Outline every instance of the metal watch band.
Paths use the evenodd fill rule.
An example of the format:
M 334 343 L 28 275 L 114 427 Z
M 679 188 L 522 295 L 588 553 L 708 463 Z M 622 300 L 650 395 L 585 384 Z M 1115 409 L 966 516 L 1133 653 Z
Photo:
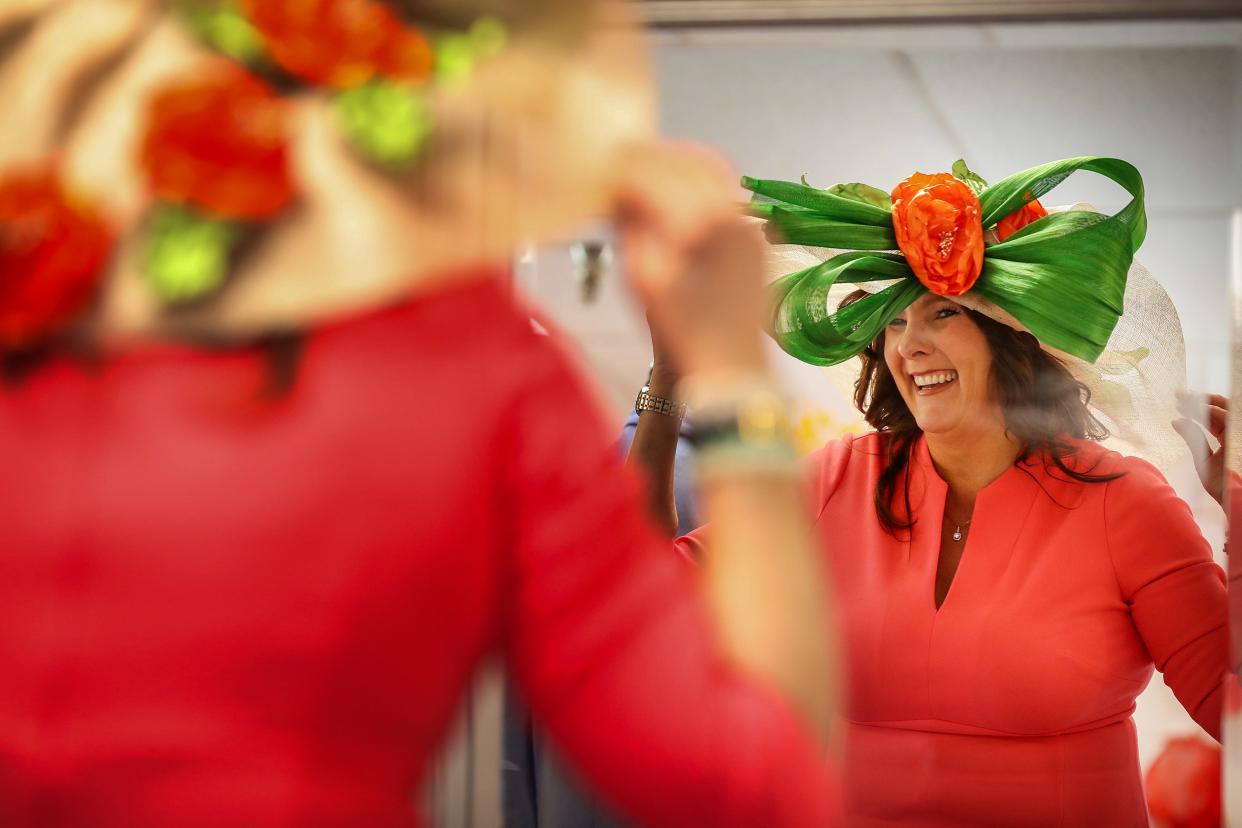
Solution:
M 640 391 L 635 402 L 635 410 L 640 413 L 644 411 L 651 411 L 663 415 L 680 419 L 684 418 L 686 411 L 686 404 L 680 404 L 670 399 L 653 395 L 649 392 L 649 386 L 644 386 Z

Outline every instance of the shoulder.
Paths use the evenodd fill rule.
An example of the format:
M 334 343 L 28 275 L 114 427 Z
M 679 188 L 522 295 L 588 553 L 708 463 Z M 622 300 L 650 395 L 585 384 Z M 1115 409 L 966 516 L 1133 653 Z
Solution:
M 1170 572 L 1211 561 L 1211 550 L 1200 529 L 1189 506 L 1177 493 L 1155 466 L 1140 458 L 1101 449 L 1100 461 L 1094 473 L 1117 476 L 1098 487 L 1105 543 L 1115 568 L 1119 583 L 1127 594 L 1132 594 L 1143 586 Z
M 339 347 L 376 351 L 386 345 L 393 360 L 412 359 L 414 373 L 449 369 L 465 372 L 462 378 L 477 395 L 484 385 L 496 391 L 517 392 L 537 381 L 566 381 L 576 385 L 582 373 L 566 337 L 514 292 L 502 270 L 481 272 L 477 276 L 419 295 L 393 307 L 317 331 L 316 337 Z
M 331 380 L 335 389 L 349 388 L 361 399 L 380 400 L 373 416 L 409 419 L 413 414 L 425 419 L 428 406 L 451 411 L 459 424 L 486 427 L 521 428 L 540 415 L 562 424 L 569 420 L 586 421 L 591 429 L 610 436 L 599 399 L 568 339 L 514 293 L 503 270 L 487 271 L 410 298 L 402 303 L 315 329 L 307 345 L 307 375 Z
M 1078 473 L 1113 479 L 1105 481 L 1104 488 L 1110 500 L 1120 497 L 1131 497 L 1157 493 L 1166 490 L 1172 494 L 1172 488 L 1164 476 L 1154 465 L 1138 457 L 1122 454 L 1096 442 L 1075 439 L 1070 441 L 1074 451 L 1063 459 L 1067 467 Z
M 870 482 L 876 480 L 887 463 L 889 435 L 878 432 L 869 432 L 862 435 L 849 434 L 828 443 L 809 457 L 806 464 L 809 488 L 815 504 L 820 507 L 831 498 L 846 480 L 864 478 Z

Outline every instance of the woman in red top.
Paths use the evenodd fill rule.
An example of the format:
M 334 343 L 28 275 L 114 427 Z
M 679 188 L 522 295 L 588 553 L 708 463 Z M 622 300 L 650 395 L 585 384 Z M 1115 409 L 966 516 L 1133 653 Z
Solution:
M 660 264 L 634 272 L 653 319 L 710 402 L 736 406 L 729 382 L 768 383 L 758 339 L 735 331 L 757 327 L 760 241 L 738 228 L 719 165 L 697 152 L 630 142 L 633 130 L 586 122 L 596 95 L 613 90 L 619 108 L 632 104 L 605 48 L 570 57 L 517 43 L 498 54 L 494 23 L 442 44 L 436 68 L 457 85 L 414 83 L 427 45 L 394 8 L 373 3 L 264 4 L 196 4 L 189 19 L 211 43 L 250 57 L 285 84 L 313 74 L 312 91 L 285 101 L 255 77 L 205 58 L 178 21 L 127 0 L 6 6 L 0 24 L 26 24 L 0 75 L 0 108 L 26 131 L 6 130 L 0 146 L 0 330 L 8 381 L 0 398 L 0 504 L 0 821 L 7 826 L 384 826 L 417 823 L 413 798 L 478 663 L 492 653 L 503 658 L 546 727 L 601 791 L 637 821 L 654 825 L 810 825 L 831 822 L 832 798 L 821 749 L 831 670 L 823 630 L 822 576 L 785 467 L 742 462 L 725 467 L 705 487 L 706 506 L 735 533 L 701 579 L 685 572 L 640 518 L 634 484 L 614 462 L 610 435 L 570 357 L 533 327 L 496 264 L 518 239 L 606 203 L 622 214 L 635 250 Z M 435 114 L 430 159 L 405 170 L 407 192 L 376 172 L 422 134 L 419 112 Z M 461 52 L 490 43 L 473 86 L 461 86 Z M 782 539 L 781 561 L 753 554 L 768 536 Z M 682 190 L 675 210 L 653 196 L 671 181 Z M 606 180 L 626 144 L 626 179 Z M 55 148 L 59 164 L 35 164 Z M 463 16 L 456 1 L 441 22 Z
M 862 366 L 854 400 L 875 432 L 830 443 L 810 461 L 812 505 L 838 593 L 849 680 L 843 727 L 845 823 L 854 826 L 1139 826 L 1147 824 L 1132 715 L 1136 698 L 1158 668 L 1192 717 L 1219 739 L 1223 686 L 1228 671 L 1225 581 L 1187 506 L 1151 464 L 1098 446 L 1107 434 L 1088 406 L 1090 395 L 1068 366 L 1087 369 L 1115 328 L 1133 251 L 1142 236 L 1142 182 L 1127 164 L 1106 159 L 1073 159 L 1023 173 L 974 194 L 964 168 L 955 176 L 917 176 L 880 200 L 891 214 L 890 237 L 877 232 L 875 246 L 900 247 L 902 254 L 845 253 L 788 277 L 777 286 L 776 335 L 787 350 L 812 362 L 831 363 L 859 354 Z M 1079 210 L 1049 216 L 1032 200 L 1075 169 L 1103 171 L 1129 188 L 1135 200 L 1115 218 Z M 804 241 L 788 217 L 795 214 L 803 228 L 842 209 L 869 218 L 859 201 L 843 205 L 795 185 L 749 182 L 757 192 L 795 205 L 767 213 L 788 241 Z M 825 315 L 824 306 L 835 277 L 873 284 Z M 703 556 L 722 533 L 713 526 L 680 542 L 689 552 Z M 1100 330 L 1083 321 L 1111 310 L 1113 319 Z M 1085 289 L 1075 307 L 1065 299 L 1066 284 Z M 1034 330 L 1060 346 L 1059 356 L 1042 346 Z M 983 230 L 1002 217 L 985 250 Z M 668 383 L 674 373 L 663 369 L 652 384 Z M 1011 261 L 1022 279 L 1005 282 Z M 1075 236 L 1101 227 L 1101 238 Z M 1141 273 L 1127 287 L 1143 289 Z

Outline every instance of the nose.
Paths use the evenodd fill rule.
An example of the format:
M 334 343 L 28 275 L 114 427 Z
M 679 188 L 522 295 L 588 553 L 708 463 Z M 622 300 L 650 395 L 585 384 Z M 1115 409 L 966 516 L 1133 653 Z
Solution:
M 903 359 L 910 360 L 932 354 L 933 347 L 922 326 L 911 319 L 907 323 L 898 335 L 897 350 Z

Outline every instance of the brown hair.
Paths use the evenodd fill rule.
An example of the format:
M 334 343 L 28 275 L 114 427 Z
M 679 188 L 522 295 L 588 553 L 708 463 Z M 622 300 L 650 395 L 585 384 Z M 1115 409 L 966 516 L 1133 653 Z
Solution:
M 990 385 L 1002 408 L 1006 432 L 1019 440 L 1023 448 L 1015 464 L 1038 457 L 1068 478 L 1083 483 L 1100 483 L 1118 478 L 1120 474 L 1093 474 L 1091 468 L 1080 472 L 1066 462 L 1077 450 L 1068 438 L 1103 440 L 1110 432 L 1089 410 L 1090 390 L 1072 376 L 1062 360 L 1043 350 L 1033 334 L 1017 330 L 966 307 L 966 314 L 984 334 L 992 359 Z M 908 470 L 914 445 L 922 433 L 900 392 L 884 358 L 884 332 L 861 353 L 862 371 L 855 385 L 854 403 L 871 427 L 889 436 L 887 463 L 877 483 L 874 502 L 881 522 L 890 535 L 914 527 L 908 489 Z M 904 520 L 892 507 L 899 488 L 904 499 Z M 853 293 L 840 304 L 846 306 L 868 295 L 862 290 Z

